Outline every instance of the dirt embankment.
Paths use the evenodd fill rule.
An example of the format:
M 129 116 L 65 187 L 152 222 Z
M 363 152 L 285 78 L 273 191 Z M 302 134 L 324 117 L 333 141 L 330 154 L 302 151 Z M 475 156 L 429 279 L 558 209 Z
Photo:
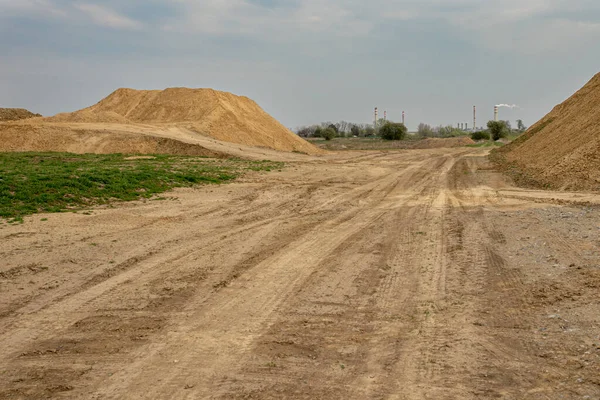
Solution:
M 425 149 L 448 148 L 462 147 L 465 146 L 475 144 L 475 143 L 470 137 L 466 137 L 443 138 L 430 138 L 415 142 L 415 145 L 410 148 L 418 149 Z
M 227 155 L 223 152 L 208 149 L 203 146 L 170 138 L 131 133 L 97 129 L 74 129 L 69 127 L 53 126 L 41 124 L 13 124 L 0 126 L 0 151 L 48 151 L 78 153 L 110 154 L 114 153 L 135 154 L 165 154 L 216 157 L 226 157 Z
M 509 145 L 495 151 L 492 158 L 506 169 L 519 184 L 541 186 L 566 190 L 600 190 L 600 74 L 596 74 L 584 87 L 563 103 L 557 106 L 547 115 L 534 125 L 522 136 Z
M 282 151 L 293 151 L 311 154 L 323 153 L 322 151 L 299 137 L 281 124 L 249 98 L 209 89 L 170 88 L 165 90 L 145 90 L 119 89 L 95 105 L 72 113 L 64 113 L 42 120 L 47 123 L 110 124 L 152 125 L 161 127 L 170 126 L 178 126 L 221 141 L 251 146 L 262 147 Z
M 27 119 L 36 117 L 40 117 L 43 115 L 33 113 L 25 109 L 17 108 L 0 108 L 0 122 L 5 121 L 13 121 Z

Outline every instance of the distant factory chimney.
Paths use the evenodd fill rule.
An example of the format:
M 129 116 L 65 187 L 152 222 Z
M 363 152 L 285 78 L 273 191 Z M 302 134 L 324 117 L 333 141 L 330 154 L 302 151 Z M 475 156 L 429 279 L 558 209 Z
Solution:
M 476 106 L 473 106 L 473 129 L 475 132 L 476 126 Z
M 388 111 L 384 110 L 384 121 L 387 121 L 387 112 Z
M 405 113 L 403 110 L 402 115 L 402 123 L 405 124 Z
M 498 116 L 499 108 L 498 106 L 494 106 L 494 121 L 498 121 Z
M 379 108 L 375 107 L 374 114 L 374 129 L 377 129 L 378 117 L 378 109 Z

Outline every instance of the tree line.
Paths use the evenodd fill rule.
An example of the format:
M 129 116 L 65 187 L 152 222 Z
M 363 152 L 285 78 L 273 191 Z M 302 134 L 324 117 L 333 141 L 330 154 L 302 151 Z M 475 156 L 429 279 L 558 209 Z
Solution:
M 330 122 L 324 122 L 320 124 L 316 124 L 307 126 L 303 126 L 297 129 L 296 132 L 299 136 L 306 138 L 326 138 L 331 136 L 336 137 L 363 137 L 376 136 L 376 131 L 372 124 L 356 124 L 345 121 L 341 121 L 336 123 Z
M 377 128 L 372 124 L 359 124 L 342 121 L 336 123 L 330 122 L 299 127 L 295 132 L 300 136 L 306 138 L 322 138 L 329 140 L 338 137 L 374 137 L 378 136 L 387 140 L 402 140 L 407 137 L 408 131 L 404 124 L 382 119 L 377 122 Z M 498 140 L 513 134 L 518 134 L 523 132 L 527 129 L 521 120 L 517 120 L 517 129 L 513 129 L 509 121 L 489 121 L 485 130 L 478 130 L 474 131 L 462 129 L 450 125 L 433 127 L 425 123 L 420 123 L 417 132 L 417 137 L 424 138 L 447 138 L 463 136 L 471 136 L 473 140 Z
M 401 123 L 396 123 L 388 120 L 380 119 L 375 127 L 373 124 L 358 124 L 341 121 L 337 123 L 327 122 L 309 126 L 304 126 L 297 129 L 296 133 L 300 136 L 306 138 L 322 138 L 330 140 L 336 137 L 374 137 L 378 136 L 385 140 L 401 140 L 405 138 L 408 132 L 406 126 Z

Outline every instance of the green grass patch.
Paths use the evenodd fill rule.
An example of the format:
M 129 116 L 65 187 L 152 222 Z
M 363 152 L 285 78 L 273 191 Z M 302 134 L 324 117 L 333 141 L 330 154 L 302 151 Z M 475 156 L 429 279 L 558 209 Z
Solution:
M 138 158 L 120 154 L 100 155 L 88 154 L 80 155 L 65 153 L 0 153 L 0 220 L 5 219 L 11 222 L 22 222 L 24 216 L 42 212 L 59 212 L 80 210 L 91 206 L 151 197 L 177 187 L 188 187 L 200 184 L 217 184 L 230 181 L 247 171 L 269 171 L 282 168 L 283 164 L 269 161 L 251 161 L 236 159 L 214 159 L 191 156 L 154 155 L 150 157 Z
M 478 148 L 497 147 L 501 147 L 505 145 L 502 143 L 496 142 L 492 142 L 486 141 L 486 142 L 467 145 L 465 146 L 467 147 L 474 148 Z

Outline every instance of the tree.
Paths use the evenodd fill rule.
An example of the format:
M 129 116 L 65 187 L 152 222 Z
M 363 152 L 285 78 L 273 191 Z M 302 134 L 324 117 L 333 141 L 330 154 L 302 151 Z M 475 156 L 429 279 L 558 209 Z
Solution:
M 527 127 L 526 127 L 521 119 L 518 119 L 517 122 L 517 127 L 519 131 L 523 132 L 527 130 Z
M 339 132 L 338 127 L 334 124 L 329 124 L 327 128 L 330 129 L 332 129 L 335 133 L 336 135 Z
M 352 124 L 348 123 L 350 122 L 344 121 L 343 120 L 339 122 L 335 125 L 338 127 L 338 132 L 341 133 L 346 133 L 350 131 Z
M 446 125 L 448 126 L 441 126 L 437 128 L 436 127 L 437 135 L 438 136 L 444 138 L 463 136 L 465 133 L 461 130 L 450 125 Z
M 316 138 L 323 137 L 322 134 L 324 129 L 319 126 L 317 126 L 314 131 L 313 133 L 313 137 L 318 137 Z
M 379 130 L 381 137 L 385 140 L 400 140 L 404 139 L 407 133 L 407 129 L 405 125 L 401 123 L 386 122 Z
M 368 137 L 370 136 L 374 136 L 376 132 L 375 133 L 375 129 L 371 126 L 369 125 L 364 128 L 364 136 Z
M 303 138 L 309 137 L 314 135 L 315 128 L 313 127 L 309 127 L 305 126 L 297 129 L 297 134 L 301 137 L 305 137 Z
M 424 123 L 420 123 L 418 127 L 418 134 L 423 137 L 430 137 L 434 135 L 434 132 L 431 126 L 429 125 Z
M 353 136 L 360 136 L 360 130 L 359 126 L 355 125 L 352 125 L 351 130 L 352 137 Z
M 328 127 L 321 132 L 321 136 L 327 140 L 327 141 L 331 140 L 336 137 L 337 133 L 334 128 Z
M 488 121 L 487 126 L 491 135 L 493 140 L 496 141 L 507 136 L 509 132 L 509 128 L 507 126 L 505 121 Z
M 383 118 L 379 118 L 377 121 L 376 126 L 376 128 L 375 128 L 377 132 L 388 122 L 390 122 Z

